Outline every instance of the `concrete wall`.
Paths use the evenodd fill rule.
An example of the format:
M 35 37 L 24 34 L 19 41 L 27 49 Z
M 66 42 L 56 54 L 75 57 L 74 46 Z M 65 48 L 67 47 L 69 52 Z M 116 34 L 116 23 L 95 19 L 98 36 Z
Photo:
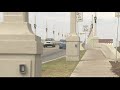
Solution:
M 112 46 L 114 45 L 104 44 L 98 44 L 97 47 L 98 45 L 97 49 L 98 48 L 102 51 L 106 58 L 108 58 L 114 60 L 116 59 L 116 49 Z M 118 60 L 120 60 L 120 53 L 118 52 L 117 51 L 118 56 L 117 54 Z
M 42 52 L 43 54 L 43 47 L 41 42 L 41 38 L 33 34 L 31 26 L 28 22 L 28 12 L 5 12 L 4 15 L 4 22 L 0 23 L 0 58 L 0 77 L 40 77 L 41 75 L 41 57 L 40 59 Z M 21 71 L 21 67 L 19 66 L 23 65 L 23 63 L 26 69 L 25 69 Z M 23 71 L 25 72 L 23 75 Z

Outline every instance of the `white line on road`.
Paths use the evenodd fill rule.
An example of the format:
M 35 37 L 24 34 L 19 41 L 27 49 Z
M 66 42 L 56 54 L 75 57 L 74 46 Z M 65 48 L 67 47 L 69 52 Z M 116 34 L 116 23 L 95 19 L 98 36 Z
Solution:
M 48 61 L 42 62 L 42 64 L 52 61 L 65 57 L 66 56 L 62 56 Z

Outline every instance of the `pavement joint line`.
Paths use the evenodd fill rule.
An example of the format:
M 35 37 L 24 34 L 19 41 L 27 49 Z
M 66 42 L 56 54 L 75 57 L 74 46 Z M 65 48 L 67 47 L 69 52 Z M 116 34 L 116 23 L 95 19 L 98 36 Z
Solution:
M 53 59 L 48 61 L 42 62 L 42 64 L 46 63 L 57 60 L 58 59 L 65 57 L 67 55 L 63 56 Z

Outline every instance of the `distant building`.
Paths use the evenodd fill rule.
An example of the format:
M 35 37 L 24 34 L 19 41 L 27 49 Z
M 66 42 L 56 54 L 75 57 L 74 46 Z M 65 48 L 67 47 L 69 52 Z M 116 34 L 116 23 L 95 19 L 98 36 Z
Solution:
M 99 39 L 99 43 L 112 44 L 113 44 L 113 39 Z

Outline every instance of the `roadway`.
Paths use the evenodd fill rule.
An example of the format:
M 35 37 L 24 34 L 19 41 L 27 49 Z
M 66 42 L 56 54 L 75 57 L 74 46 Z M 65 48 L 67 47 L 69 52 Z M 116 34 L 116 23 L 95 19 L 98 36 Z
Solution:
M 59 46 L 57 44 L 56 47 L 49 47 L 43 48 L 43 55 L 42 53 L 41 58 L 42 62 L 44 62 L 52 60 L 66 55 L 66 50 L 64 49 L 59 49 Z

